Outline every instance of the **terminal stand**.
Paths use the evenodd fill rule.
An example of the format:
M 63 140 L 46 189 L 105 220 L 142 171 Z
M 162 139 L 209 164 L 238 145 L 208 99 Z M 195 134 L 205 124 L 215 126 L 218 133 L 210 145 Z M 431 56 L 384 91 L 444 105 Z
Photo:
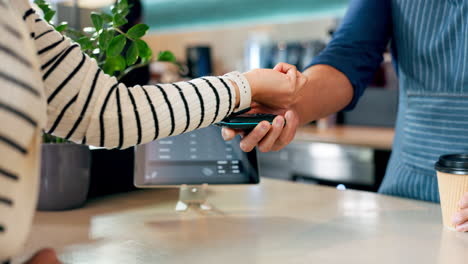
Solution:
M 207 190 L 208 184 L 190 186 L 185 184 L 180 186 L 179 193 L 179 199 L 174 210 L 178 212 L 183 212 L 187 211 L 191 207 L 195 207 L 198 209 L 205 211 L 212 211 L 212 206 L 207 203 Z

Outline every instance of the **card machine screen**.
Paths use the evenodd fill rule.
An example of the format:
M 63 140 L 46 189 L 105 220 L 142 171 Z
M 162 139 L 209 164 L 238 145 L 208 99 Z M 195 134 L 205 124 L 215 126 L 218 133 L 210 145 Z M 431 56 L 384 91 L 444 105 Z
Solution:
M 255 150 L 249 153 L 244 153 L 239 147 L 240 140 L 238 137 L 231 141 L 224 141 L 221 136 L 221 130 L 219 127 L 211 126 L 206 128 L 175 136 L 161 139 L 144 145 L 137 148 L 136 159 L 136 164 L 135 185 L 142 187 L 147 187 L 155 185 L 178 185 L 183 184 L 196 185 L 205 183 L 212 184 L 235 184 L 258 183 L 258 170 Z

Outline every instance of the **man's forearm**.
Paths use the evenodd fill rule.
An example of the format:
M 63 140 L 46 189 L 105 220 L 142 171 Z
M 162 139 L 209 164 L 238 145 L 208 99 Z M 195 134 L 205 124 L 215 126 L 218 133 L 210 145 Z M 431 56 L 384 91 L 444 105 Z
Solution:
M 341 110 L 351 102 L 353 95 L 353 89 L 351 84 L 347 77 L 343 73 L 332 67 L 327 65 L 316 65 L 309 68 L 303 73 L 307 80 L 305 86 L 301 89 L 298 102 L 297 102 L 295 107 L 299 115 L 301 125 L 310 122 L 337 112 Z

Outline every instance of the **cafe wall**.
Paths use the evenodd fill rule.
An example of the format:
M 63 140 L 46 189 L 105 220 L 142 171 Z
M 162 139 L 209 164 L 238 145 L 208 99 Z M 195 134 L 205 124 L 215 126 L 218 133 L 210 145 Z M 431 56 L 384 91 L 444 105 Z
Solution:
M 308 20 L 298 21 L 289 23 L 246 25 L 210 27 L 204 30 L 180 30 L 173 32 L 152 32 L 146 39 L 154 52 L 158 52 L 162 50 L 171 50 L 176 56 L 178 60 L 185 62 L 186 58 L 186 47 L 194 45 L 209 45 L 211 48 L 214 74 L 220 74 L 234 70 L 244 70 L 244 59 L 245 47 L 250 39 L 266 39 L 273 42 L 288 41 L 301 41 L 320 40 L 327 41 L 329 38 L 329 30 L 336 26 L 336 18 L 328 16 L 329 17 L 318 17 Z

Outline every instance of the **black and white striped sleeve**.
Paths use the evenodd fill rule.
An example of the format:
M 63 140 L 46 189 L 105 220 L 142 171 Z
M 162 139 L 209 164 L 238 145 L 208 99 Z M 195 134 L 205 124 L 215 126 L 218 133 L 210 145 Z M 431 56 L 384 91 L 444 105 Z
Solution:
M 0 68 L 0 83 L 1 87 L 0 100 L 0 263 L 21 251 L 30 229 L 33 216 L 36 207 L 40 141 L 40 133 L 45 124 L 46 116 L 46 108 L 44 100 L 43 88 L 38 67 L 33 43 L 29 40 L 30 36 L 21 16 L 11 7 L 10 3 L 0 0 Z
M 34 38 L 38 56 L 40 61 L 48 106 L 48 117 L 47 132 L 78 142 L 108 148 L 123 148 L 151 141 L 160 138 L 179 134 L 203 127 L 219 121 L 232 112 L 235 106 L 235 90 L 228 77 L 206 77 L 186 82 L 148 86 L 127 87 L 101 71 L 95 61 L 82 53 L 79 46 L 55 31 L 35 14 L 30 14 L 27 20 Z
M 0 1 L 0 71 L 0 81 L 2 89 L 0 98 L 0 262 L 13 256 L 20 251 L 30 230 L 37 199 L 41 133 L 44 128 L 51 133 L 77 142 L 110 148 L 123 148 L 168 136 L 178 134 L 209 125 L 220 120 L 234 110 L 235 92 L 231 81 L 222 77 L 207 77 L 185 82 L 147 86 L 126 87 L 114 78 L 102 73 L 95 61 L 82 53 L 79 46 L 70 42 L 37 16 L 31 8 L 27 0 Z

